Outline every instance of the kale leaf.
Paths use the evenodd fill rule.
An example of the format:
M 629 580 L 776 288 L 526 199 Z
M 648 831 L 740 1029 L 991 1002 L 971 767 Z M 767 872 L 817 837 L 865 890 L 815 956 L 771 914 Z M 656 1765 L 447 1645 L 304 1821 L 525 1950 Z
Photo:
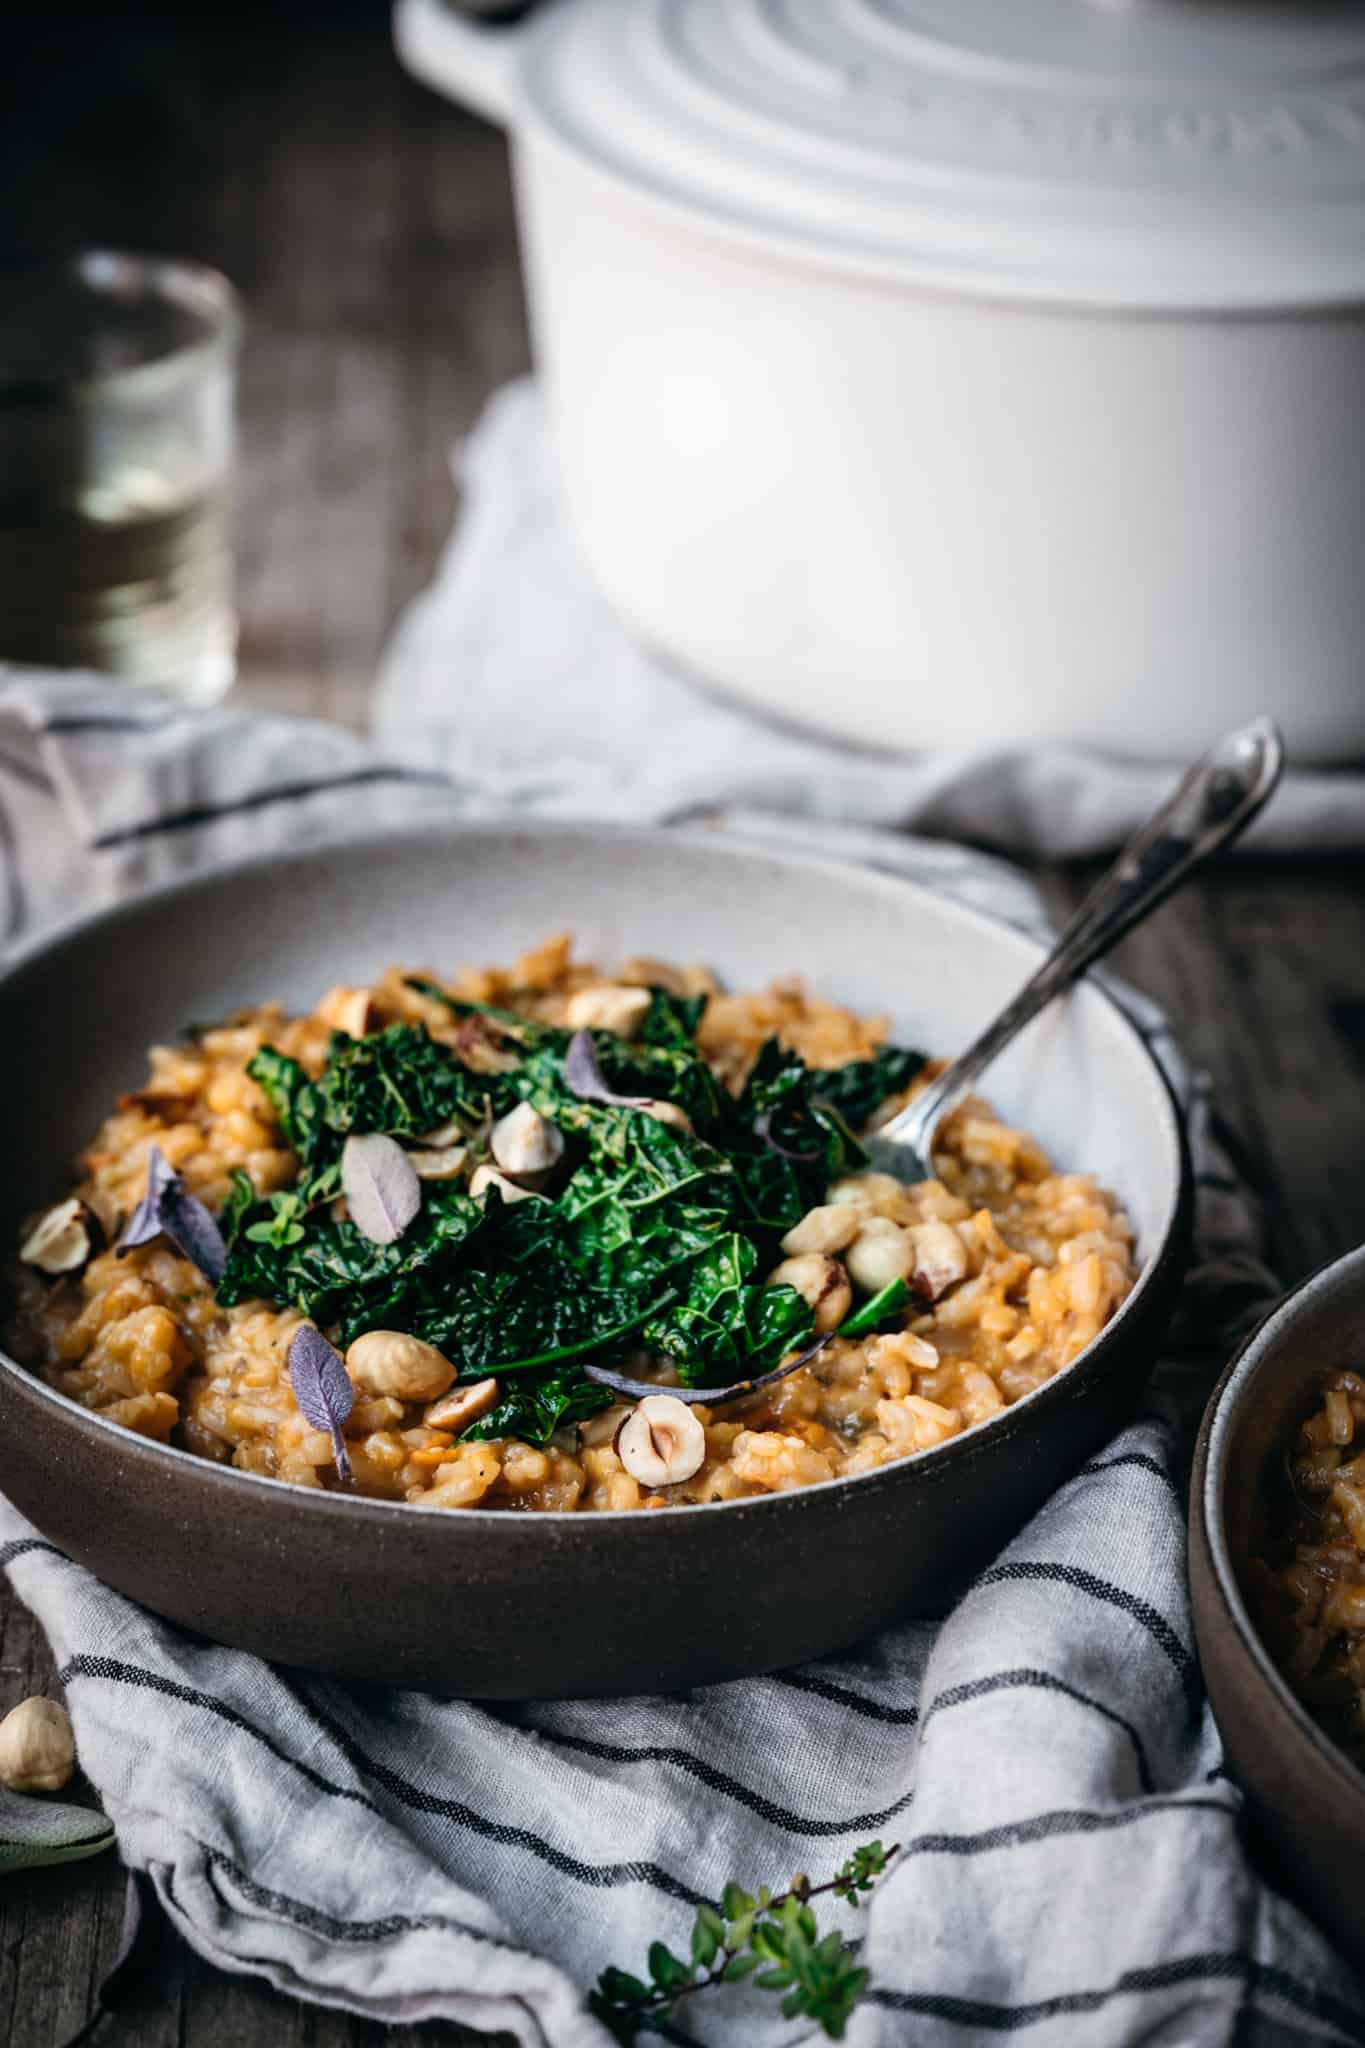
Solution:
M 322 1116 L 317 1087 L 297 1061 L 270 1045 L 262 1045 L 247 1064 L 247 1073 L 265 1093 L 287 1142 L 303 1161 L 310 1162 L 319 1143 Z
M 218 1300 L 226 1307 L 254 1297 L 291 1305 L 321 1325 L 339 1325 L 338 1339 L 343 1348 L 366 1328 L 390 1327 L 412 1330 L 432 1299 L 444 1295 L 467 1241 L 484 1223 L 484 1211 L 456 1182 L 428 1183 L 419 1216 L 397 1242 L 380 1246 L 363 1236 L 353 1223 L 315 1212 L 302 1221 L 289 1207 L 291 1194 L 269 1196 L 237 1212 Z M 282 1206 L 291 1223 L 282 1231 L 276 1222 Z
M 529 1272 L 471 1264 L 461 1274 L 458 1286 L 417 1306 L 404 1327 L 457 1361 L 462 1380 L 520 1372 L 592 1354 L 609 1357 L 621 1356 L 636 1331 L 660 1303 L 639 1291 L 584 1288 L 572 1266 L 553 1256 Z
M 696 1035 L 709 998 L 704 994 L 683 998 L 658 987 L 651 989 L 651 1005 L 640 1029 L 640 1040 L 647 1045 L 695 1054 Z
M 606 1030 L 591 1033 L 598 1066 L 611 1089 L 618 1094 L 672 1102 L 684 1111 L 696 1131 L 709 1136 L 723 1116 L 722 1093 L 712 1072 L 695 1050 L 622 1040 Z M 531 1048 L 515 1078 L 521 1093 L 542 1113 L 562 1125 L 588 1133 L 607 1131 L 611 1117 L 620 1113 L 609 1106 L 585 1102 L 568 1088 L 564 1068 L 565 1039 L 538 1042 Z
M 761 1046 L 736 1105 L 735 1126 L 729 1142 L 750 1214 L 756 1223 L 784 1232 L 821 1199 L 828 1185 L 866 1164 L 867 1155 L 837 1109 L 815 1095 L 816 1072 L 807 1068 L 798 1053 L 785 1048 L 774 1037 Z
M 749 1239 L 735 1232 L 715 1242 L 690 1268 L 685 1298 L 645 1323 L 640 1335 L 643 1345 L 674 1360 L 685 1385 L 705 1384 L 712 1374 L 723 1384 L 767 1370 L 808 1338 L 813 1326 L 813 1310 L 794 1288 L 752 1283 L 758 1260 L 756 1248 Z
M 559 1426 L 585 1418 L 612 1404 L 613 1393 L 583 1378 L 576 1365 L 568 1364 L 540 1373 L 521 1375 L 492 1409 L 464 1432 L 462 1440 L 514 1438 L 537 1444 L 544 1444 Z
M 926 1055 L 916 1050 L 884 1045 L 869 1059 L 850 1062 L 838 1068 L 813 1070 L 809 1079 L 812 1094 L 835 1109 L 855 1130 L 864 1128 L 885 1100 L 908 1087 L 926 1063 Z
M 642 1347 L 672 1361 L 686 1384 L 729 1383 L 768 1370 L 811 1337 L 813 1311 L 793 1289 L 758 1279 L 778 1257 L 777 1239 L 840 1177 L 866 1161 L 851 1129 L 917 1072 L 921 1056 L 892 1047 L 844 1069 L 814 1070 L 773 1039 L 762 1047 L 738 1099 L 721 1090 L 695 1043 L 706 1000 L 655 990 L 639 1038 L 628 1043 L 602 1031 L 592 1035 L 602 1073 L 618 1094 L 671 1101 L 686 1111 L 691 1128 L 673 1126 L 632 1105 L 582 1100 L 565 1079 L 568 1032 L 483 1005 L 461 1003 L 430 982 L 412 983 L 470 1022 L 471 1043 L 448 1048 L 419 1025 L 396 1023 L 359 1040 L 335 1033 L 318 1079 L 276 1048 L 263 1046 L 249 1063 L 300 1163 L 295 1185 L 259 1198 L 240 1174 L 221 1218 L 229 1250 L 218 1298 L 226 1305 L 257 1297 L 294 1306 L 348 1344 L 367 1328 L 398 1327 L 442 1348 L 463 1378 L 516 1375 L 472 1434 L 544 1441 L 562 1421 L 597 1411 L 607 1397 L 583 1378 L 577 1360 L 614 1363 Z M 478 1204 L 459 1182 L 425 1182 L 419 1214 L 397 1243 L 378 1246 L 331 1210 L 346 1136 L 379 1131 L 406 1141 L 453 1120 L 471 1131 L 524 1100 L 557 1124 L 567 1143 L 556 1187 L 538 1198 L 506 1205 L 493 1190 Z M 886 1298 L 861 1311 L 869 1328 L 902 1305 Z M 484 1072 L 486 1046 L 496 1046 L 506 1071 Z
M 382 1032 L 359 1040 L 334 1035 L 324 1072 L 316 1087 L 321 1118 L 337 1134 L 382 1132 L 397 1137 L 416 1137 L 454 1118 L 475 1126 L 490 1108 L 499 1115 L 519 1099 L 506 1074 L 476 1072 L 419 1026 L 395 1023 Z

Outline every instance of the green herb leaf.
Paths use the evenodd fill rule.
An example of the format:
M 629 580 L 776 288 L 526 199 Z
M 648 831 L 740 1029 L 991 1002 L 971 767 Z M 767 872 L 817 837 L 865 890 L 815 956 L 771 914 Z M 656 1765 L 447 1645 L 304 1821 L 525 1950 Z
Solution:
M 696 1921 L 698 1925 L 704 1927 L 713 1935 L 718 1947 L 725 1942 L 725 1923 L 720 1913 L 709 1903 L 704 1903 L 697 1908 Z
M 304 1208 L 302 1195 L 296 1191 L 270 1194 L 265 1200 L 268 1213 L 249 1223 L 245 1221 L 245 1211 L 238 1217 L 244 1237 L 252 1243 L 263 1244 L 279 1249 L 302 1242 L 305 1235 L 302 1219 Z
M 604 1970 L 589 2000 L 590 2009 L 627 2048 L 647 2021 L 672 2010 L 685 1997 L 715 1986 L 752 1980 L 759 1989 L 785 1992 L 780 2009 L 788 2019 L 803 2014 L 816 2022 L 830 2039 L 841 2039 L 849 2017 L 870 1980 L 868 1971 L 856 1965 L 853 1952 L 835 1929 L 819 1937 L 810 1899 L 828 1891 L 846 1896 L 848 1885 L 870 1883 L 895 1853 L 876 1842 L 856 1850 L 832 1880 L 817 1886 L 799 1874 L 785 1893 L 775 1899 L 766 1885 L 754 1897 L 732 1882 L 726 1886 L 720 1912 L 708 1905 L 699 1906 L 692 1928 L 692 1964 L 683 1963 L 659 1941 L 648 1952 L 652 1986 L 615 1968 Z M 737 1952 L 743 1942 L 751 1943 L 746 1953 Z
M 630 2001 L 641 2002 L 649 1997 L 648 1986 L 639 1978 L 618 1969 L 610 1967 L 602 1973 L 601 1985 L 611 1996 Z
M 718 1922 L 714 1927 L 703 1915 L 710 1910 L 713 1921 L 717 1918 L 711 1908 L 701 1908 L 698 1912 L 691 1934 L 691 1951 L 694 1968 L 709 1968 L 716 1958 L 723 1941 L 723 1925 Z
M 903 1280 L 896 1279 L 883 1288 L 849 1316 L 839 1327 L 839 1336 L 854 1337 L 870 1333 L 903 1312 L 913 1299 L 911 1291 Z
M 656 1941 L 650 1945 L 647 1960 L 651 1976 L 656 1984 L 666 1990 L 678 1988 L 691 1981 L 692 1970 L 669 1950 L 662 1942 Z

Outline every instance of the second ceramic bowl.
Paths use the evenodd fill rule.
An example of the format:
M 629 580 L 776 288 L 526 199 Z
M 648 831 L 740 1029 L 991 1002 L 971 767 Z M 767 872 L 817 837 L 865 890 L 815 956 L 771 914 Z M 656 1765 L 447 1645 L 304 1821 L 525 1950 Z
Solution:
M 1282 1465 L 1285 1444 L 1306 1411 L 1314 1379 L 1326 1369 L 1358 1366 L 1365 1357 L 1365 1248 L 1319 1271 L 1283 1300 L 1232 1361 L 1209 1402 L 1198 1443 L 1190 1500 L 1190 1568 L 1197 1640 L 1210 1698 L 1234 1773 L 1242 1784 L 1268 1854 L 1272 1878 L 1301 1899 L 1360 1968 L 1365 1969 L 1365 1931 L 1348 1877 L 1365 1855 L 1365 1779 L 1313 1721 L 1274 1666 L 1251 1617 L 1243 1589 L 1246 1564 L 1258 1538 L 1270 1478 Z

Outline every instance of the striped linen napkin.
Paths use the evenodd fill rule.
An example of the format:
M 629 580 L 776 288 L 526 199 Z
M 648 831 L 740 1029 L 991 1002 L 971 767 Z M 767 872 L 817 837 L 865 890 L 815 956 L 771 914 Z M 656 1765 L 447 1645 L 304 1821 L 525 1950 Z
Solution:
M 869 1836 L 901 1847 L 868 1908 L 834 1907 L 830 1919 L 859 1936 L 873 1985 L 849 2027 L 853 2048 L 966 2048 L 1015 2036 L 1030 2044 L 1225 2044 L 1248 2048 L 1365 2041 L 1365 1991 L 1300 1914 L 1253 1874 L 1192 1645 L 1181 1496 L 1191 1417 L 1229 1343 L 1270 1291 L 1250 1200 L 1219 1139 L 1205 1089 L 1184 1067 L 1161 1018 L 1131 995 L 1124 997 L 1186 1104 L 1199 1180 L 1198 1250 L 1177 1326 L 1142 1415 L 1066 1485 L 945 1617 L 914 1620 L 818 1665 L 670 1697 L 483 1706 L 287 1673 L 177 1631 L 103 1588 L 0 1503 L 0 1560 L 49 1635 L 85 1764 L 117 1829 L 120 1850 L 195 1949 L 224 1968 L 261 1974 L 282 1990 L 391 2023 L 446 2016 L 544 2048 L 606 2048 L 582 1994 L 609 1961 L 637 1969 L 655 1936 L 684 1950 L 695 1905 L 725 1886 L 829 1873 Z M 39 679 L 0 672 L 0 916 L 6 943 L 44 921 L 237 854 L 344 836 L 355 821 L 461 816 L 497 807 L 476 785 L 387 762 L 348 734 L 294 720 L 182 712 L 86 678 Z M 914 877 L 1037 927 L 1032 889 L 1001 864 L 946 844 L 803 820 L 786 835 Z M 782 2022 L 772 1997 L 739 1985 L 687 2002 L 665 2038 L 715 2047 L 770 2048 L 817 2039 L 806 2022 Z M 780 839 L 775 821 L 738 814 L 729 829 Z

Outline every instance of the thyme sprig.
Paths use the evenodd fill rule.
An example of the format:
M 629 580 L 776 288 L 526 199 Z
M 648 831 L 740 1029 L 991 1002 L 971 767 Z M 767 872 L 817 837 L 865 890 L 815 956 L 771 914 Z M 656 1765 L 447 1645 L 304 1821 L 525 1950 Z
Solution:
M 857 1848 L 831 1879 L 815 1886 L 802 1872 L 777 1896 L 766 1885 L 753 1895 L 732 1882 L 726 1886 L 719 1906 L 705 1903 L 698 1907 L 692 1930 L 690 1960 L 675 1955 L 659 1940 L 650 1945 L 647 1960 L 650 1982 L 613 1966 L 604 1970 L 589 2000 L 590 2009 L 624 2048 L 630 2048 L 647 2017 L 670 2013 L 679 2000 L 696 1992 L 749 1979 L 760 1989 L 784 1992 L 781 2008 L 784 2017 L 803 2015 L 817 2022 L 829 2039 L 842 2039 L 849 2017 L 870 1980 L 868 1970 L 857 1963 L 855 1949 L 834 1929 L 821 1935 L 809 1902 L 826 1893 L 855 1904 L 875 1886 L 899 1848 L 875 1841 Z

